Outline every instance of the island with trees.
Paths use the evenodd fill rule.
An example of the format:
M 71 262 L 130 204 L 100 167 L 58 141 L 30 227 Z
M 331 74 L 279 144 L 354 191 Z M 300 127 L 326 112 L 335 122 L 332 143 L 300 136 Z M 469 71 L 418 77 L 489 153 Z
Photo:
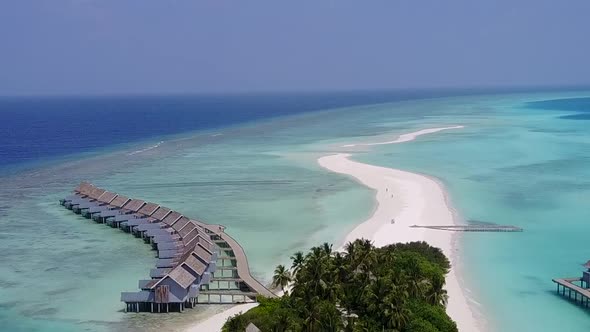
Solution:
M 431 246 L 424 242 L 399 243 L 377 248 L 369 240 L 361 239 L 347 244 L 342 252 L 333 251 L 331 245 L 325 243 L 321 246 L 314 247 L 307 253 L 298 252 L 293 255 L 291 268 L 280 265 L 276 268 L 273 279 L 273 286 L 282 290 L 284 295 L 278 298 L 259 298 L 260 305 L 242 314 L 229 318 L 223 328 L 223 332 L 243 332 L 249 324 L 253 324 L 262 331 L 283 332 L 291 331 L 324 332 L 388 331 L 393 332 L 457 332 L 457 325 L 445 312 L 447 294 L 444 288 L 446 275 L 450 268 L 450 263 L 440 249 Z

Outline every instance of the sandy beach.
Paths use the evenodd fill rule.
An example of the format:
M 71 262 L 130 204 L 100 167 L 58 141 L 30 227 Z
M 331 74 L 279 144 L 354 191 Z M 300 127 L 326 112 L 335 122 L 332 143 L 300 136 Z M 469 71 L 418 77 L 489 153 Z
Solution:
M 399 242 L 425 241 L 434 246 L 441 248 L 450 259 L 453 267 L 447 276 L 446 287 L 449 297 L 447 312 L 456 321 L 460 331 L 474 332 L 481 331 L 474 317 L 463 290 L 460 286 L 455 266 L 459 265 L 453 243 L 453 232 L 429 230 L 419 228 L 411 228 L 412 225 L 452 225 L 458 222 L 448 201 L 446 193 L 441 184 L 427 176 L 390 168 L 380 167 L 353 161 L 348 153 L 339 153 L 318 158 L 319 165 L 328 170 L 353 177 L 360 183 L 375 190 L 377 205 L 373 215 L 348 234 L 340 245 L 340 249 L 348 242 L 361 238 L 371 239 L 377 247 Z M 188 332 L 205 331 L 219 331 L 227 319 L 241 311 L 247 311 L 256 304 L 247 304 L 233 307 L 189 328 Z M 344 145 L 344 147 L 396 144 L 410 141 L 421 135 L 430 134 L 446 130 L 464 128 L 461 126 L 426 129 L 402 135 L 398 139 L 382 142 Z

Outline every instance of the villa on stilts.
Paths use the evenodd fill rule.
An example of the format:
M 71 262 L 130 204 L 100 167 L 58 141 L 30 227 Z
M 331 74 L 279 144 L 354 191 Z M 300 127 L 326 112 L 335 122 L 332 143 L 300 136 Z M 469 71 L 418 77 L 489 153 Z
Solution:
M 275 297 L 275 295 L 251 275 L 244 250 L 233 238 L 226 233 L 224 226 L 209 224 L 189 218 L 169 208 L 139 199 L 133 199 L 97 187 L 87 182 L 82 182 L 73 193 L 60 201 L 61 205 L 86 218 L 119 229 L 141 239 L 155 250 L 157 259 L 154 268 L 150 269 L 149 278 L 138 282 L 139 291 L 121 293 L 121 301 L 125 303 L 127 312 L 150 312 L 154 313 L 181 312 L 198 304 L 218 304 L 255 302 L 257 296 Z
M 557 294 L 566 297 L 570 300 L 574 300 L 574 303 L 579 303 L 582 307 L 589 308 L 590 306 L 590 260 L 583 264 L 583 266 L 586 270 L 582 272 L 582 277 L 562 278 L 553 279 L 553 281 L 557 286 Z

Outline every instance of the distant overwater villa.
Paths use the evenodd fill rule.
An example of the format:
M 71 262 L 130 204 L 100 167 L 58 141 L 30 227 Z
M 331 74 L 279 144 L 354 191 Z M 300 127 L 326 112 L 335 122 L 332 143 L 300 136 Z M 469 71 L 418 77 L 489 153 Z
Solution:
M 572 300 L 576 303 L 581 303 L 579 304 L 587 309 L 590 305 L 590 259 L 583 266 L 587 270 L 582 272 L 582 277 L 562 278 L 553 279 L 553 281 L 557 286 L 557 294 L 565 296 L 570 300 Z

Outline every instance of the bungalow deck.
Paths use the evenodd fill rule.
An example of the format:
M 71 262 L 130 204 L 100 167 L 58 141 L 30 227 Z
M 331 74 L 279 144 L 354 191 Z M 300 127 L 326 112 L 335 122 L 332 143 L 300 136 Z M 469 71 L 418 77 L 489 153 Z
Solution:
M 557 290 L 557 294 L 566 297 L 566 295 L 569 300 L 573 299 L 574 303 L 579 303 L 582 307 L 589 308 L 590 306 L 590 260 L 582 266 L 587 270 L 582 272 L 582 277 L 562 278 L 556 278 L 551 280 L 556 284 Z
M 83 182 L 74 190 L 74 194 L 60 200 L 61 205 L 85 217 L 131 233 L 149 243 L 157 252 L 158 260 L 148 276 L 152 279 L 140 280 L 138 284 L 139 291 L 121 293 L 121 301 L 126 303 L 126 312 L 180 312 L 201 303 L 239 303 L 256 301 L 256 295 L 275 297 L 273 293 L 251 276 L 247 259 L 242 247 L 224 231 L 224 227 L 220 225 L 212 225 L 190 219 L 175 211 L 157 204 L 130 198 L 99 188 L 87 182 Z

